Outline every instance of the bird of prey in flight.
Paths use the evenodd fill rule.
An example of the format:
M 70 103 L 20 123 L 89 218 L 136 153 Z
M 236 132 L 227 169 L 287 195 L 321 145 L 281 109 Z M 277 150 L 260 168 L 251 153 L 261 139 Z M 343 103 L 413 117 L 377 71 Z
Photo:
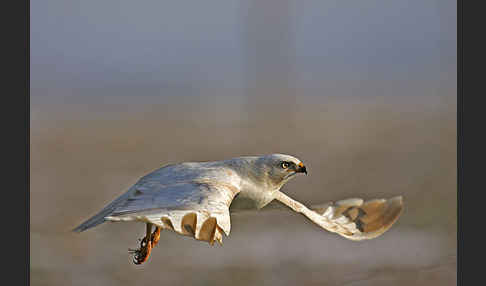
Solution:
M 376 199 L 365 202 L 357 198 L 347 199 L 309 208 L 280 191 L 281 187 L 298 173 L 307 173 L 307 169 L 300 160 L 292 156 L 281 154 L 241 157 L 212 162 L 190 162 L 167 165 L 143 177 L 125 193 L 117 198 L 98 213 L 74 229 L 78 233 L 105 222 L 139 221 L 146 224 L 146 235 L 141 241 L 139 249 L 130 251 L 134 254 L 133 263 L 140 264 L 147 261 L 152 249 L 159 243 L 161 230 L 166 229 L 212 244 L 216 241 L 222 245 L 222 236 L 230 234 L 230 213 L 246 210 L 259 210 L 274 200 L 303 215 L 322 228 L 351 240 L 372 239 L 382 234 L 392 226 L 400 215 L 403 209 L 402 196 L 387 199 Z

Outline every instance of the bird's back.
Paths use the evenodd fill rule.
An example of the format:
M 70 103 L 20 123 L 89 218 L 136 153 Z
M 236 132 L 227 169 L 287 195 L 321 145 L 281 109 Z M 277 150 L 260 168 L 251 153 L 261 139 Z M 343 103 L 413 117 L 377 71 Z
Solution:
M 150 204 L 155 202 L 161 207 L 179 207 L 183 207 L 180 202 L 188 203 L 192 201 L 196 201 L 202 194 L 198 193 L 200 189 L 190 187 L 193 184 L 199 184 L 210 181 L 217 182 L 234 186 L 238 184 L 239 177 L 221 161 L 214 162 L 188 162 L 168 165 L 158 169 L 144 176 L 140 179 L 126 192 L 118 197 L 106 206 L 98 213 L 74 229 L 77 233 L 96 226 L 106 221 L 106 217 L 110 216 L 118 211 L 121 213 L 121 209 L 126 212 L 133 210 L 143 208 L 142 204 L 148 208 Z M 141 201 L 142 197 L 138 194 L 145 194 L 146 198 L 148 193 L 152 194 L 157 193 L 157 195 L 151 197 L 157 197 L 158 201 L 149 200 L 145 202 Z M 138 201 L 129 202 L 136 196 Z M 125 207 L 127 204 L 131 208 Z

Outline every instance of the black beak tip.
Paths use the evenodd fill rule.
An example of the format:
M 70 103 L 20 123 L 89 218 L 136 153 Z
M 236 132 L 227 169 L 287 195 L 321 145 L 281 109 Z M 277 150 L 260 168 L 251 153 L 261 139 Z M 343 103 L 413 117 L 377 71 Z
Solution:
M 307 175 L 308 174 L 305 166 L 303 168 L 302 166 L 301 172 L 305 173 Z

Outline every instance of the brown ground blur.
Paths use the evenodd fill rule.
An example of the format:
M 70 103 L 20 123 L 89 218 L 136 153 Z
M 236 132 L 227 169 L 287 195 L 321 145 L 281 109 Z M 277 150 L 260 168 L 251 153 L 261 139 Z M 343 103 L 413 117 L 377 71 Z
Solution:
M 108 96 L 82 100 L 59 98 L 46 100 L 31 98 L 31 163 L 30 216 L 31 285 L 341 285 L 456 285 L 456 101 L 454 96 L 366 97 L 298 97 L 291 107 L 279 103 L 277 98 L 254 102 L 241 97 L 124 97 Z M 286 185 L 282 191 L 305 203 L 313 204 L 353 197 L 368 199 L 404 195 L 405 211 L 397 223 L 380 238 L 363 242 L 352 242 L 324 231 L 299 215 L 277 211 L 233 216 L 231 236 L 223 238 L 224 246 L 213 246 L 165 231 L 148 264 L 134 266 L 126 249 L 136 247 L 145 227 L 136 223 L 107 223 L 80 234 L 69 231 L 124 191 L 143 175 L 165 164 L 186 161 L 203 161 L 266 153 L 287 153 L 302 159 L 308 168 L 310 176 L 300 176 Z

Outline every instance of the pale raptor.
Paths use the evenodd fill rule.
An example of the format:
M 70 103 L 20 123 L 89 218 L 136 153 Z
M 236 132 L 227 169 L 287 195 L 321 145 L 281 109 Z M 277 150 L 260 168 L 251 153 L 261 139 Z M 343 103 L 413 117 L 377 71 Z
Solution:
M 230 213 L 242 210 L 260 209 L 275 200 L 300 213 L 324 229 L 352 240 L 359 240 L 375 238 L 390 228 L 399 217 L 403 209 L 402 196 L 387 199 L 376 199 L 365 202 L 361 199 L 353 198 L 308 208 L 280 191 L 281 187 L 298 173 L 307 173 L 307 169 L 301 161 L 293 156 L 281 154 L 270 155 L 239 157 L 221 161 L 209 162 L 190 162 L 167 165 L 143 177 L 125 193 L 117 198 L 98 213 L 73 230 L 81 232 L 107 221 L 117 222 L 122 221 L 138 221 L 146 223 L 146 235 L 141 241 L 139 249 L 133 250 L 135 264 L 141 264 L 147 260 L 153 247 L 159 242 L 161 229 L 167 229 L 212 244 L 216 241 L 221 244 L 223 234 L 230 235 Z

